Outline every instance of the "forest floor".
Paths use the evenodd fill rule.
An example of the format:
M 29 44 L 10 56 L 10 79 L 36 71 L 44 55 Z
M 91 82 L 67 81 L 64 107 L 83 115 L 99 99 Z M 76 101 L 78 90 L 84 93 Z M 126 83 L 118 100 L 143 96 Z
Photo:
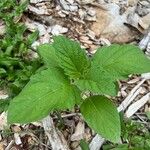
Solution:
M 32 45 L 32 57 L 37 57 L 36 48 L 41 44 L 52 42 L 52 36 L 62 34 L 75 40 L 81 43 L 82 47 L 86 49 L 87 55 L 93 55 L 98 47 L 100 47 L 113 44 L 113 43 L 122 44 L 128 43 L 136 45 L 150 58 L 150 0 L 71 0 L 30 0 L 30 1 L 25 11 L 15 20 L 24 24 L 29 32 L 39 31 L 39 35 L 36 41 Z M 118 108 L 118 110 L 122 110 L 127 121 L 126 124 L 126 134 L 128 138 L 124 139 L 117 144 L 111 143 L 105 140 L 88 127 L 81 116 L 79 111 L 75 109 L 71 111 L 65 111 L 60 114 L 55 113 L 45 119 L 45 123 L 52 128 L 59 140 L 61 140 L 62 144 L 67 144 L 66 149 L 79 150 L 84 146 L 89 145 L 90 150 L 108 149 L 113 149 L 119 147 L 123 149 L 123 145 L 128 145 L 131 149 L 135 146 L 141 145 L 141 141 L 149 146 L 150 150 L 150 141 L 146 141 L 150 136 L 150 73 L 139 75 L 130 76 L 128 80 L 118 81 L 119 85 L 119 91 L 117 97 L 112 97 Z M 16 124 L 10 127 L 7 124 L 6 118 L 7 116 L 7 112 L 1 112 L 0 117 L 0 150 L 51 150 L 51 142 L 53 142 L 57 145 L 57 140 L 51 141 L 50 140 L 42 122 L 38 122 L 22 125 Z M 0 37 L 2 37 L 5 32 L 5 22 L 0 19 Z M 8 93 L 4 90 L 0 90 L 0 99 L 5 99 Z M 82 148 L 84 150 L 88 150 L 88 148 Z M 133 136 L 138 138 L 136 139 L 132 138 Z M 47 121 L 51 122 L 50 126 Z

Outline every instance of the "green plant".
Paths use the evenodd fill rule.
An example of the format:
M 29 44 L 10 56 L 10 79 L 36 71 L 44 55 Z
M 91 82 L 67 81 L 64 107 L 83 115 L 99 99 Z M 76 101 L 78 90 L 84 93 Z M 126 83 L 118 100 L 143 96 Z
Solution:
M 150 134 L 146 126 L 143 125 L 139 123 L 131 121 L 132 120 L 126 120 L 122 122 L 122 127 L 121 134 L 122 144 L 105 143 L 103 146 L 103 150 L 149 150 L 150 148 Z
M 93 129 L 107 139 L 113 142 L 117 142 L 120 138 L 121 131 L 119 114 L 118 114 L 116 106 L 113 103 L 106 95 L 116 96 L 118 90 L 117 81 L 119 79 L 123 79 L 127 78 L 129 74 L 133 74 L 134 73 L 138 74 L 150 71 L 150 60 L 144 56 L 144 54 L 140 51 L 138 47 L 131 45 L 112 45 L 108 47 L 104 47 L 97 50 L 97 51 L 91 59 L 86 57 L 85 51 L 82 49 L 78 43 L 62 36 L 55 36 L 53 44 L 45 44 L 39 47 L 39 53 L 45 62 L 45 66 L 47 69 L 40 71 L 31 77 L 30 81 L 28 83 L 18 96 L 13 99 L 10 103 L 8 110 L 8 123 L 28 123 L 34 121 L 39 120 L 46 116 L 51 112 L 55 110 L 70 109 L 74 107 L 74 105 L 79 105 L 82 114 L 85 120 L 88 124 Z M 81 94 L 83 95 L 85 91 L 90 91 L 92 95 L 86 98 L 87 99 L 82 99 Z
M 40 63 L 39 59 L 31 59 L 29 58 L 29 54 L 31 51 L 31 44 L 36 40 L 38 36 L 38 32 L 27 34 L 27 29 L 24 24 L 19 22 L 20 17 L 27 7 L 28 1 L 21 2 L 17 2 L 17 0 L 3 0 L 0 4 L 0 21 L 1 19 L 4 23 L 5 27 L 5 32 L 4 34 L 0 36 L 0 87 L 3 89 L 7 88 L 7 89 L 12 96 L 13 96 L 19 93 L 20 91 L 29 80 L 30 76 L 34 73 L 41 63 Z

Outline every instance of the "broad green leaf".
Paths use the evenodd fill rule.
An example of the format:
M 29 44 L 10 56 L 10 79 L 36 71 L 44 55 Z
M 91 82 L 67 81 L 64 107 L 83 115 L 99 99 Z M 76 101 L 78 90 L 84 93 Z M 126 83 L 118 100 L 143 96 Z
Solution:
M 80 102 L 80 93 L 78 89 L 73 85 L 71 85 L 62 72 L 62 71 L 55 69 L 47 69 L 33 76 L 30 81 L 21 92 L 18 96 L 13 99 L 10 104 L 8 110 L 8 122 L 11 123 L 28 123 L 30 122 L 39 120 L 48 115 L 50 111 L 52 111 L 55 109 L 64 109 L 71 108 L 76 104 Z
M 117 109 L 113 103 L 107 98 L 103 96 L 94 96 L 87 98 L 82 104 L 80 108 L 81 108 L 81 112 L 85 120 L 92 129 L 93 129 L 99 134 L 105 138 L 113 142 L 118 142 L 120 138 L 121 131 L 119 113 L 118 115 Z
M 40 55 L 43 59 L 44 62 L 48 68 L 54 67 L 58 67 L 59 66 L 59 62 L 57 56 L 56 56 L 54 47 L 50 44 L 44 44 L 38 47 L 38 51 Z
M 92 93 L 99 94 L 104 94 L 114 96 L 116 96 L 118 91 L 118 86 L 116 82 L 116 81 L 113 80 L 108 73 L 103 70 L 99 67 L 97 67 L 92 64 L 91 63 L 91 68 L 85 79 L 81 79 L 80 81 L 80 79 L 75 81 L 75 84 L 80 90 L 94 92 Z
M 54 36 L 54 41 L 53 45 L 56 51 L 56 53 L 60 61 L 60 65 L 64 70 L 66 74 L 67 75 L 71 78 L 80 78 L 84 77 L 84 76 L 87 72 L 90 65 L 90 63 L 87 57 L 86 56 L 85 51 L 80 47 L 79 43 L 76 42 L 62 36 L 56 36 L 55 38 Z
M 76 80 L 75 83 L 81 90 L 88 90 L 94 93 L 99 94 L 104 94 L 114 96 L 117 94 L 118 90 L 118 86 L 116 82 L 116 80 L 125 78 L 126 77 L 130 74 L 138 74 L 148 72 L 150 71 L 150 60 L 144 56 L 144 55 L 141 50 L 135 46 L 131 45 L 113 45 L 111 46 L 102 48 L 97 50 L 95 54 L 92 59 L 90 71 L 89 72 L 85 78 L 81 80 Z
M 131 74 L 139 74 L 143 73 L 150 72 L 150 60 L 144 56 L 144 53 L 137 47 L 133 45 L 129 45 L 112 45 L 108 47 L 104 47 L 100 49 L 98 49 L 94 56 L 92 60 L 93 65 L 97 66 L 97 67 L 101 66 L 111 77 L 112 75 L 114 79 L 121 79 Z

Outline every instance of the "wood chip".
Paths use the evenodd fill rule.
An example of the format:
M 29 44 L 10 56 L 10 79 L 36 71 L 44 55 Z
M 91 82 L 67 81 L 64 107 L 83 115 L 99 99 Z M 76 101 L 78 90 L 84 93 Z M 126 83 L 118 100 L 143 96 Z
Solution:
M 7 124 L 7 114 L 8 113 L 4 112 L 0 114 L 0 130 L 4 130 L 6 128 Z
M 48 116 L 42 120 L 43 126 L 46 134 L 48 138 L 53 150 L 69 150 L 68 145 L 67 146 L 66 141 L 65 143 L 61 141 L 65 141 L 65 140 L 60 139 L 60 138 L 55 128 L 52 118 L 49 116 Z
M 14 137 L 16 145 L 21 145 L 22 143 L 21 139 L 18 133 L 14 133 Z
M 72 134 L 71 139 L 71 141 L 79 141 L 84 138 L 85 129 L 85 125 L 84 122 L 79 121 L 79 122 L 76 127 L 75 132 L 76 133 Z
M 97 133 L 96 135 L 92 140 L 92 141 L 89 146 L 90 148 L 90 150 L 99 150 L 105 141 L 106 140 L 99 135 Z
M 148 44 L 150 41 L 150 31 L 149 33 L 145 35 L 141 41 L 140 40 L 139 46 L 142 50 L 146 49 Z
M 150 101 L 150 93 L 147 93 L 147 94 L 137 101 L 131 105 L 129 107 L 125 114 L 128 119 L 130 117 L 134 114 L 143 106 L 148 102 L 149 99 Z
M 150 24 L 150 13 L 148 14 L 139 20 L 139 24 L 143 29 L 147 30 L 149 28 Z
M 11 140 L 11 141 L 5 149 L 6 150 L 10 150 L 14 143 L 15 143 L 14 140 Z
M 140 87 L 145 81 L 147 79 L 144 79 L 138 83 L 139 84 L 135 86 L 128 95 L 118 108 L 119 113 L 120 111 L 124 111 L 135 98 L 140 92 L 142 89 L 142 87 Z

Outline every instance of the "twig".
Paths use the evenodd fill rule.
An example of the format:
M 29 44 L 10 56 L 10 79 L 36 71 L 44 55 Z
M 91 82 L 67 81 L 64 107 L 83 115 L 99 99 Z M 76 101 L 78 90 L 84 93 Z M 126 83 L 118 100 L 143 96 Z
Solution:
M 53 123 L 53 121 L 51 117 L 49 116 L 48 116 L 42 120 L 43 126 L 46 134 L 50 142 L 52 149 L 53 150 L 69 150 L 67 143 L 64 139 L 62 139 L 63 137 L 60 138 L 57 132 Z
M 128 109 L 125 114 L 127 118 L 131 117 L 134 113 L 138 111 L 144 104 L 145 106 L 145 104 L 150 98 L 150 93 L 147 93 L 147 94 L 137 101 L 131 105 Z
M 144 48 L 145 50 L 147 46 L 150 41 L 150 31 L 148 34 L 144 36 L 142 40 L 140 41 L 139 46 L 143 51 Z
M 77 115 L 81 116 L 81 113 L 70 113 L 72 114 L 67 114 L 61 115 L 61 118 L 67 118 L 72 117 Z M 58 117 L 56 116 L 54 117 L 52 118 L 54 119 L 58 119 Z
M 6 150 L 10 150 L 14 143 L 15 143 L 14 140 L 11 140 L 11 141 L 5 149 Z
M 105 141 L 106 140 L 99 135 L 97 133 L 96 135 L 92 140 L 92 141 L 89 146 L 90 148 L 90 150 L 99 150 Z
M 143 80 L 139 82 L 139 84 L 134 87 L 129 94 L 121 104 L 118 108 L 119 113 L 120 111 L 124 111 L 135 98 L 140 92 L 142 89 L 140 86 L 144 83 L 146 79 L 141 79 Z

